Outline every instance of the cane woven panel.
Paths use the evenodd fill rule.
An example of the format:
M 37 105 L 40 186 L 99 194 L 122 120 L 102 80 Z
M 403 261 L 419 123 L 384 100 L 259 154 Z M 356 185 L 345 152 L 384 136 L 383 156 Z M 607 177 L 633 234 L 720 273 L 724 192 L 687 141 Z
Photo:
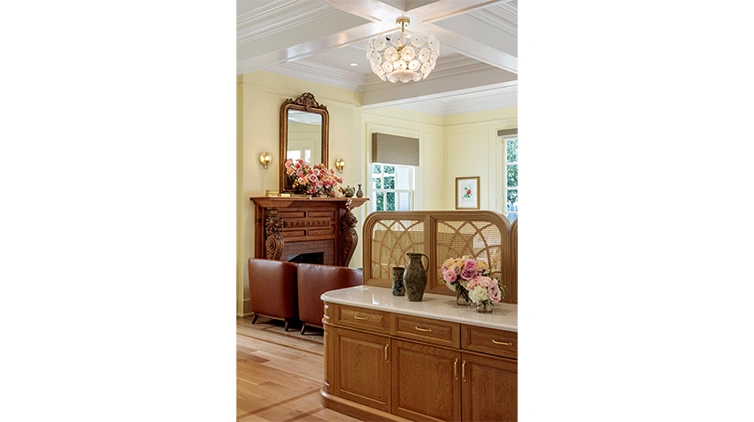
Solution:
M 386 280 L 391 284 L 392 267 L 403 267 L 407 261 L 407 253 L 425 253 L 424 240 L 424 222 L 419 220 L 378 220 L 372 231 L 372 244 L 379 247 L 373 247 L 370 261 L 371 273 L 374 278 Z
M 408 253 L 425 253 L 429 258 L 426 292 L 453 295 L 441 279 L 440 268 L 445 260 L 466 255 L 486 261 L 490 267 L 492 277 L 499 278 L 507 289 L 505 302 L 517 303 L 517 271 L 510 231 L 511 225 L 502 214 L 490 211 L 447 211 L 377 212 L 369 215 L 364 223 L 364 284 L 386 287 L 392 287 L 391 268 L 406 266 Z

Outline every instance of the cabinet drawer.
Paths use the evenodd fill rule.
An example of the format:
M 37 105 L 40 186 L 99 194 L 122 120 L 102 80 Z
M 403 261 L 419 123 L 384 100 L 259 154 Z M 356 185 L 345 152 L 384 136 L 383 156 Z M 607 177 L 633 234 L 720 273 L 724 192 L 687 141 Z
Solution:
M 389 319 L 385 313 L 380 311 L 363 308 L 359 308 L 339 305 L 331 305 L 335 308 L 333 313 L 335 324 L 357 328 L 365 329 L 378 332 L 387 333 Z
M 391 334 L 399 337 L 421 341 L 433 344 L 442 345 L 455 348 L 460 348 L 460 324 L 456 323 L 398 314 L 391 314 L 392 323 L 391 326 Z
M 493 329 L 475 326 L 463 325 L 461 329 L 461 348 L 495 355 L 508 358 L 517 359 L 517 333 L 513 332 Z

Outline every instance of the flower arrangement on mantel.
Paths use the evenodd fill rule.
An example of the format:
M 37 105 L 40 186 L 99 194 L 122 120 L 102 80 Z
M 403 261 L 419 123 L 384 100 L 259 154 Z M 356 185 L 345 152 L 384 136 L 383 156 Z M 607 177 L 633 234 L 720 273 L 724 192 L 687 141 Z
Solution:
M 445 261 L 441 268 L 441 272 L 443 280 L 448 288 L 456 293 L 457 300 L 469 301 L 481 306 L 485 309 L 493 303 L 500 302 L 505 295 L 506 289 L 498 279 L 493 279 L 489 277 L 490 273 L 489 267 L 486 261 L 475 259 L 469 256 L 464 256 L 460 258 L 450 258 Z
M 335 176 L 334 169 L 329 169 L 323 164 L 315 164 L 311 166 L 301 159 L 296 160 L 288 159 L 285 163 L 286 175 L 294 191 L 299 193 L 303 193 L 314 196 L 335 196 L 337 185 L 343 181 L 342 178 Z

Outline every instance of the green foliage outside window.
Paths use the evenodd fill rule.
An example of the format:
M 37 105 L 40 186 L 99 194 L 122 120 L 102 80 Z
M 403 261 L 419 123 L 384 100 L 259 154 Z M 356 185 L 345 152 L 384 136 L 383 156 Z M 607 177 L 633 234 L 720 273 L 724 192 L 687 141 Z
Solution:
M 518 147 L 517 139 L 511 139 L 506 142 L 507 160 L 507 162 L 517 162 L 518 152 L 517 146 Z
M 386 199 L 387 204 L 386 209 L 388 211 L 393 211 L 396 209 L 395 204 L 395 192 L 386 192 L 386 196 L 387 200 Z
M 518 173 L 517 171 L 518 167 L 516 163 L 515 165 L 511 165 L 507 166 L 507 185 L 509 188 L 513 188 L 518 187 Z

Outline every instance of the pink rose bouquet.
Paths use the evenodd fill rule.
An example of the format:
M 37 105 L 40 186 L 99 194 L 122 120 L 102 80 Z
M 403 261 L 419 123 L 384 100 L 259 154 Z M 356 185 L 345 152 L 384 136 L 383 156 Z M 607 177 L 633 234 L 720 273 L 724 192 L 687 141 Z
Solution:
M 312 166 L 300 159 L 296 160 L 289 159 L 284 163 L 285 167 L 286 175 L 292 186 L 294 191 L 311 195 L 319 195 L 334 196 L 338 184 L 342 182 L 342 178 L 335 176 L 334 170 L 326 168 L 324 164 L 316 164 Z
M 505 286 L 502 286 L 498 280 L 486 276 L 482 276 L 468 282 L 467 286 L 469 293 L 468 293 L 470 300 L 476 304 L 481 304 L 487 306 L 491 303 L 496 303 L 501 301 L 505 293 Z
M 462 298 L 469 302 L 470 299 L 469 292 L 471 283 L 481 278 L 489 278 L 490 271 L 487 262 L 483 260 L 477 260 L 469 256 L 464 256 L 460 258 L 449 258 L 442 265 L 441 270 L 442 278 L 448 288 L 456 293 L 457 297 Z

